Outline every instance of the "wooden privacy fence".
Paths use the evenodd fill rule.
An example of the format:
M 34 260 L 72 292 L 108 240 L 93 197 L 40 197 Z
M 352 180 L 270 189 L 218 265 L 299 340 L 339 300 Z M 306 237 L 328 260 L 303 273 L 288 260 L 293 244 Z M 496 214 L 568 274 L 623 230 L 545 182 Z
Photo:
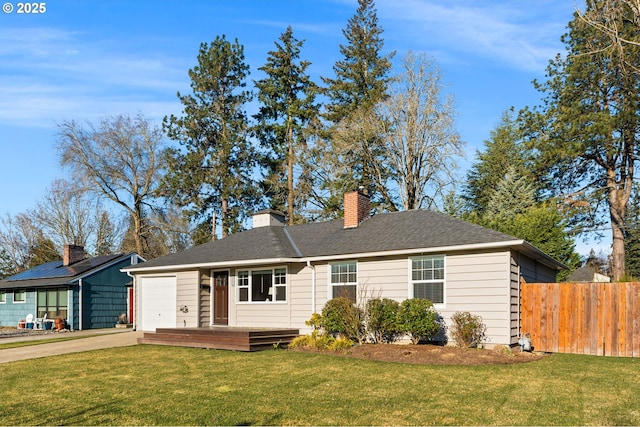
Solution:
M 538 351 L 614 356 L 640 357 L 640 283 L 521 283 L 521 321 L 520 330 L 522 334 L 530 334 L 532 347 Z

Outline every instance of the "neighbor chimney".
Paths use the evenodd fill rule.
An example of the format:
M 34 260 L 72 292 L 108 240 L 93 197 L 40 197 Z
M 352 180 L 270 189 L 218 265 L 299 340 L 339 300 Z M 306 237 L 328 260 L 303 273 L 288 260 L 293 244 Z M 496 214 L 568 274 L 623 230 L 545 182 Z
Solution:
M 370 200 L 368 196 L 358 191 L 355 191 L 344 194 L 344 228 L 353 228 L 358 227 L 359 223 L 370 216 L 371 207 L 370 206 Z
M 253 228 L 256 228 L 270 226 L 284 226 L 285 220 L 285 216 L 282 212 L 271 209 L 267 209 L 255 213 L 253 216 Z
M 82 260 L 85 258 L 86 253 L 85 255 L 84 246 L 72 245 L 66 244 L 68 245 L 64 245 L 63 266 L 67 266 Z

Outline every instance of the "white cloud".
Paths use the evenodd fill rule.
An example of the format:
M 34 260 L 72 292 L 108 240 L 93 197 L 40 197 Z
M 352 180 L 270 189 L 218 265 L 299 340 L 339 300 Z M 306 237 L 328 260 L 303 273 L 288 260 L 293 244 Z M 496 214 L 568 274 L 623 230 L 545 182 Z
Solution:
M 531 2 L 522 0 L 496 1 L 448 0 L 444 2 L 429 0 L 383 0 L 378 2 L 378 16 L 384 16 L 383 28 L 402 26 L 402 34 L 411 37 L 410 43 L 431 52 L 443 50 L 450 54 L 444 60 L 454 60 L 455 52 L 466 58 L 469 54 L 505 64 L 511 67 L 527 71 L 540 71 L 561 49 L 559 37 L 563 32 L 573 9 L 573 2 L 568 0 L 557 1 L 549 0 Z M 387 31 L 386 36 L 397 31 Z
M 141 112 L 147 116 L 158 112 L 160 118 L 168 111 L 175 111 L 178 101 L 175 95 L 178 89 L 188 87 L 187 65 L 180 59 L 161 52 L 154 52 L 140 56 L 127 50 L 126 44 L 114 40 L 88 41 L 82 33 L 46 28 L 0 29 L 0 92 L 4 94 L 0 99 L 0 123 L 50 127 L 53 122 L 70 119 L 89 120 L 113 114 Z

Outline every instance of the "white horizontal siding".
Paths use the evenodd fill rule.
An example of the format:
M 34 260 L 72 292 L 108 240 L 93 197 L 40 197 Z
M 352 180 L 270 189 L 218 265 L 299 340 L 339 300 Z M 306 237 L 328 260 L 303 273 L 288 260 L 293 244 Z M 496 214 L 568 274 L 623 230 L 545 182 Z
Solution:
M 290 303 L 250 303 L 248 304 L 236 304 L 236 311 L 237 314 L 235 326 L 244 327 L 270 327 L 287 328 L 291 327 L 290 314 Z
M 445 280 L 445 303 L 437 308 L 450 328 L 450 316 L 456 311 L 467 311 L 481 316 L 488 329 L 489 344 L 512 344 L 518 332 L 518 271 L 524 271 L 528 279 L 549 277 L 554 271 L 521 254 L 500 251 L 496 252 L 445 254 L 446 275 Z M 308 266 L 301 263 L 287 265 L 287 301 L 283 303 L 237 303 L 235 270 L 230 268 L 229 297 L 229 326 L 293 327 L 307 333 L 309 329 L 305 324 L 314 311 L 321 312 L 329 297 L 329 262 L 324 262 Z M 382 257 L 357 260 L 358 284 L 362 295 L 393 299 L 400 302 L 408 297 L 410 284 L 410 256 L 395 256 L 386 258 Z M 190 307 L 187 313 L 177 312 L 177 326 L 198 326 L 199 282 L 199 271 L 177 272 L 177 305 Z M 253 269 L 280 267 L 271 265 L 264 265 Z M 313 295 L 315 282 L 315 306 Z
M 445 306 L 438 310 L 443 317 L 447 326 L 451 327 L 450 319 L 452 314 L 459 311 L 466 311 L 482 317 L 483 322 L 487 327 L 488 344 L 510 344 L 510 253 L 507 251 L 476 254 L 451 254 L 446 256 L 446 273 Z
M 176 302 L 177 308 L 176 319 L 178 327 L 199 327 L 199 321 L 198 317 L 199 311 L 199 270 L 193 271 L 183 271 L 177 273 L 177 295 Z M 186 313 L 179 309 L 184 306 L 188 307 Z
M 386 259 L 382 258 L 370 260 L 365 260 L 358 262 L 358 284 L 360 291 L 370 296 L 376 297 L 393 299 L 400 302 L 408 297 L 408 280 L 409 270 L 407 257 Z
M 311 316 L 313 312 L 312 301 L 312 268 L 301 264 L 289 265 L 288 272 L 288 299 L 290 303 L 290 327 L 301 329 L 306 329 L 305 323 Z

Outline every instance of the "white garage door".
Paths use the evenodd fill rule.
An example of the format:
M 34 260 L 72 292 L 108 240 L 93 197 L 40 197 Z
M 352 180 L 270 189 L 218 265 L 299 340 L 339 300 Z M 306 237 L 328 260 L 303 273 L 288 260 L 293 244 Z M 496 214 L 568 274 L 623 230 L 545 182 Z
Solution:
M 140 329 L 144 331 L 153 331 L 157 328 L 171 328 L 176 327 L 176 277 L 144 277 L 139 280 L 140 304 Z

